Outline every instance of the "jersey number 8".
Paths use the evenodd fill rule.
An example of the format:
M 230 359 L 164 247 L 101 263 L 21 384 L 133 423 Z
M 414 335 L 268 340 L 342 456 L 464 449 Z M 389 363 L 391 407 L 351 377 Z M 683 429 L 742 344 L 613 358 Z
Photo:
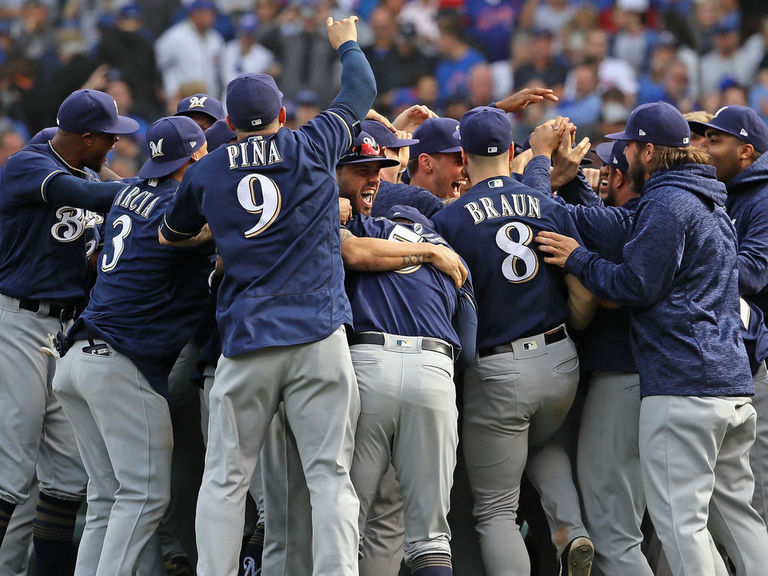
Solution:
M 513 283 L 522 283 L 530 280 L 537 274 L 539 263 L 536 253 L 528 246 L 533 238 L 533 230 L 527 225 L 520 222 L 511 222 L 501 227 L 497 232 L 495 240 L 498 247 L 509 255 L 502 261 L 502 274 L 509 281 Z

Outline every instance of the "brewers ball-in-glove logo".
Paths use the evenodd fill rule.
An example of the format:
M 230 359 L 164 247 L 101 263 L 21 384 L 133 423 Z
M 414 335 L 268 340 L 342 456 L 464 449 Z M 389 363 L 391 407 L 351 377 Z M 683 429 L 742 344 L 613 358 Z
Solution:
M 149 146 L 150 144 L 151 157 L 154 158 L 159 157 L 164 155 L 162 151 L 163 142 L 163 138 L 161 138 L 156 142 L 150 140 Z
M 201 97 L 194 96 L 190 98 L 190 101 L 189 108 L 202 107 L 204 107 L 206 101 L 208 97 L 205 96 Z

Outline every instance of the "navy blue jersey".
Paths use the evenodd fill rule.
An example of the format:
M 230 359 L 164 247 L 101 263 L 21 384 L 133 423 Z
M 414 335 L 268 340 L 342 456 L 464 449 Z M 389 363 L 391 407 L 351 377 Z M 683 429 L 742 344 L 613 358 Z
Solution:
M 336 162 L 353 141 L 352 127 L 356 119 L 342 107 L 331 107 L 297 131 L 281 128 L 273 136 L 252 136 L 237 143 L 221 147 L 194 164 L 187 170 L 178 193 L 166 214 L 163 233 L 169 240 L 184 239 L 196 234 L 207 221 L 224 265 L 224 273 L 218 297 L 217 316 L 224 356 L 231 357 L 265 347 L 284 346 L 316 341 L 328 336 L 344 323 L 351 324 L 351 313 L 344 289 L 344 272 L 340 253 L 338 191 L 335 179 Z
M 450 278 L 430 265 L 415 265 L 392 272 L 371 273 L 351 271 L 347 272 L 346 286 L 353 312 L 354 327 L 357 332 L 374 331 L 407 336 L 422 336 L 442 339 L 458 348 L 461 342 L 451 322 L 457 308 L 458 292 Z M 447 245 L 443 238 L 419 224 L 397 224 L 384 218 L 370 218 L 359 216 L 348 222 L 347 227 L 354 236 L 379 238 L 408 242 L 426 242 Z M 465 289 L 471 294 L 471 283 L 467 281 Z
M 466 261 L 472 274 L 478 307 L 478 348 L 488 348 L 549 330 L 568 319 L 567 291 L 561 270 L 545 264 L 532 239 L 542 230 L 556 231 L 581 241 L 567 209 L 549 196 L 515 181 L 512 177 L 497 177 L 479 182 L 465 194 L 432 217 L 437 230 Z
M 130 358 L 154 388 L 163 394 L 167 394 L 167 377 L 182 347 L 189 341 L 202 314 L 208 294 L 207 278 L 212 269 L 208 252 L 201 248 L 179 248 L 160 245 L 157 238 L 157 232 L 168 204 L 179 186 L 178 182 L 170 178 L 158 180 L 128 180 L 129 186 L 117 196 L 105 222 L 104 247 L 98 259 L 98 276 L 85 311 L 70 332 L 71 339 L 99 337 Z
M 92 172 L 74 168 L 61 159 L 47 142 L 27 147 L 10 157 L 3 170 L 0 185 L 0 293 L 17 298 L 78 302 L 86 299 L 89 286 L 89 278 L 86 243 L 93 238 L 92 229 L 104 220 L 99 214 L 80 208 L 50 205 L 46 194 L 49 184 L 59 175 L 69 175 L 90 181 L 99 180 Z
M 406 205 L 414 207 L 428 218 L 443 207 L 443 202 L 426 189 L 408 184 L 381 181 L 371 212 L 372 217 L 384 217 L 394 205 Z

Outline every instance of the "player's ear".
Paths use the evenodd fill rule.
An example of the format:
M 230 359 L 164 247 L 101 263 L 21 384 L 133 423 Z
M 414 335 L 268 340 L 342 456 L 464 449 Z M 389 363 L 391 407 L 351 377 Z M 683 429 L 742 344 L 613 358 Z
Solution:
M 231 130 L 236 132 L 237 130 L 233 124 L 232 124 L 228 115 L 225 118 L 225 120 L 228 126 Z
M 463 167 L 466 168 L 468 164 L 468 157 L 464 149 L 462 147 L 461 152 L 461 158 Z M 513 150 L 511 150 L 511 154 L 513 154 Z
M 283 105 L 278 115 L 278 121 L 281 126 L 285 124 L 287 118 L 287 114 L 286 109 Z

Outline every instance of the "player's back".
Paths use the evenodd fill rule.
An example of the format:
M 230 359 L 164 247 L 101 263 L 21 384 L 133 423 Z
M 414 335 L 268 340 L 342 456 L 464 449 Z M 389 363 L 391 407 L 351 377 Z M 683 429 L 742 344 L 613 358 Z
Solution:
M 326 110 L 297 132 L 283 127 L 273 135 L 252 136 L 214 151 L 188 170 L 181 185 L 195 189 L 200 200 L 200 211 L 209 225 L 225 270 L 218 301 L 218 318 L 222 333 L 231 335 L 223 344 L 227 353 L 236 354 L 255 348 L 309 342 L 328 335 L 349 319 L 349 307 L 343 287 L 343 267 L 340 254 L 338 194 L 333 172 L 336 160 L 351 141 L 350 122 L 342 120 L 336 112 Z M 289 320 L 267 329 L 265 322 L 277 322 L 278 317 Z M 256 317 L 261 326 L 256 328 Z
M 104 247 L 98 259 L 98 276 L 88 304 L 72 334 L 78 337 L 98 335 L 126 355 L 144 371 L 169 370 L 179 351 L 192 335 L 208 294 L 207 279 L 212 267 L 205 251 L 198 248 L 187 249 L 164 246 L 158 242 L 157 234 L 166 206 L 178 187 L 178 182 L 169 177 L 158 180 L 129 180 L 124 191 L 117 195 L 106 219 L 104 230 Z M 162 366 L 154 366 L 147 359 L 160 359 Z M 151 374 L 144 374 L 154 384 Z
M 423 336 L 437 338 L 458 346 L 459 340 L 452 323 L 457 304 L 458 292 L 449 277 L 427 264 L 418 264 L 395 271 L 376 273 L 347 273 L 346 286 L 352 309 L 355 332 L 375 331 L 406 336 Z M 354 235 L 407 242 L 429 242 L 446 245 L 445 241 L 437 234 L 418 223 L 412 224 L 393 223 L 385 218 L 369 218 L 358 216 L 346 225 Z
M 545 264 L 532 240 L 540 230 L 550 230 L 580 238 L 565 208 L 547 196 L 508 177 L 495 177 L 479 182 L 460 198 L 433 216 L 437 230 L 466 261 L 473 277 L 478 310 L 478 348 L 487 348 L 546 331 L 565 321 L 568 317 L 567 291 L 560 271 Z

